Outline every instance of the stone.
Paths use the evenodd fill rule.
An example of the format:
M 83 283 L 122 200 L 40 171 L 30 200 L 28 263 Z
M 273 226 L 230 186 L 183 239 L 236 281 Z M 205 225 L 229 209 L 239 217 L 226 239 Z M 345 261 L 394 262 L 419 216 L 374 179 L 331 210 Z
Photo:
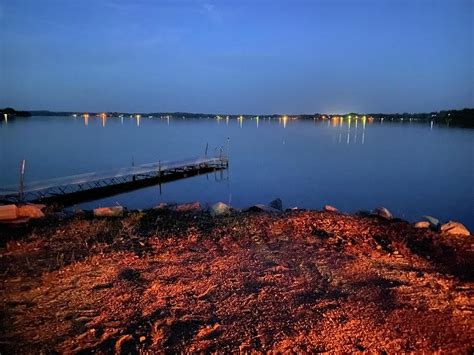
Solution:
M 374 209 L 372 212 L 373 215 L 377 215 L 378 216 L 389 220 L 393 218 L 393 217 L 389 210 L 384 207 L 381 207 Z
M 97 217 L 122 217 L 124 212 L 124 208 L 121 206 L 116 206 L 112 207 L 109 207 L 97 208 L 93 210 L 94 216 Z
M 262 204 L 257 204 L 248 208 L 246 211 L 267 212 L 270 213 L 280 213 L 281 211 L 269 206 Z
M 280 198 L 276 198 L 276 199 L 270 202 L 269 205 L 271 207 L 280 211 L 283 211 L 283 207 L 282 200 Z
M 175 209 L 176 211 L 181 212 L 194 212 L 201 211 L 201 206 L 199 202 L 192 202 L 194 203 L 181 204 L 176 206 Z
M 440 225 L 440 221 L 436 218 L 431 216 L 423 216 L 423 218 L 427 220 L 430 224 L 430 227 L 434 229 L 438 229 Z
M 41 218 L 45 216 L 41 209 L 45 207 L 46 206 L 42 205 L 26 204 L 28 205 L 23 205 L 18 207 L 18 209 L 17 213 L 18 217 L 29 218 L 38 219 L 36 218 Z
M 229 215 L 230 213 L 230 207 L 224 203 L 220 202 L 217 202 L 217 203 L 212 206 L 211 205 L 210 212 L 211 216 L 215 217 L 216 216 L 225 215 Z
M 418 221 L 420 222 L 416 222 L 414 226 L 416 228 L 425 229 L 430 228 L 430 224 L 431 225 L 429 221 Z
M 127 334 L 120 337 L 115 344 L 115 353 L 118 354 L 127 354 L 135 350 L 136 350 L 134 345 L 133 338 L 132 336 Z
M 464 225 L 458 222 L 452 221 L 448 221 L 447 223 L 442 225 L 441 228 L 441 232 L 446 234 L 455 235 L 470 236 L 471 233 L 469 231 Z
M 338 209 L 330 205 L 325 205 L 323 209 L 325 210 L 323 211 L 334 212 L 338 212 Z
M 0 221 L 4 221 L 13 220 L 17 218 L 18 216 L 18 210 L 16 205 L 12 204 L 8 205 L 0 206 Z

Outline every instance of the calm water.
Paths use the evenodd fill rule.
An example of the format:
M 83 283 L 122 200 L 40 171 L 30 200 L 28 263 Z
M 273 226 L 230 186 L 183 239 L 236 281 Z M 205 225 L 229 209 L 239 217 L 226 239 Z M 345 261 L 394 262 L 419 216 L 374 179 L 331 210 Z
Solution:
M 80 205 L 85 208 L 119 203 L 131 208 L 151 207 L 161 202 L 186 202 L 198 200 L 204 204 L 222 201 L 239 208 L 256 203 L 266 203 L 279 196 L 286 207 L 320 208 L 325 204 L 331 204 L 343 211 L 352 212 L 384 205 L 396 216 L 413 221 L 428 213 L 443 220 L 456 219 L 474 230 L 473 155 L 474 130 L 431 126 L 427 124 L 378 122 L 371 124 L 359 121 L 342 122 L 290 120 L 286 122 L 244 119 L 243 121 L 162 119 L 109 118 L 105 121 L 90 117 L 86 125 L 84 118 L 62 117 L 33 117 L 0 123 L 0 185 L 17 183 L 20 159 L 27 159 L 26 181 L 31 181 L 92 171 L 97 171 L 144 163 L 203 155 L 208 142 L 210 154 L 229 142 L 230 168 L 228 172 L 200 176 L 162 185 L 161 195 L 158 187 L 152 187 Z

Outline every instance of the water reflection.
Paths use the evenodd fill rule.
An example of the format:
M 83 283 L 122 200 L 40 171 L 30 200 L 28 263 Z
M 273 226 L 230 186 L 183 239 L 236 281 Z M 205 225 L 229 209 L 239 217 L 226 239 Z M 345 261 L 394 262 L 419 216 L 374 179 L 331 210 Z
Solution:
M 243 117 L 241 114 L 238 118 L 239 124 L 241 129 L 243 126 Z
M 337 129 L 337 132 L 333 139 L 333 141 L 337 140 L 339 144 L 343 142 L 344 121 L 346 121 L 346 135 L 345 144 L 358 144 L 359 132 L 359 120 L 362 121 L 362 135 L 361 139 L 360 144 L 365 144 L 365 139 L 366 123 L 372 124 L 373 120 L 365 116 L 361 117 L 355 116 L 349 116 L 345 119 L 341 116 L 333 116 L 327 126 L 333 129 Z
M 362 120 L 363 127 L 362 140 L 362 144 L 366 143 L 365 142 L 365 132 L 366 122 L 365 115 Z
M 347 137 L 346 144 L 349 144 L 350 140 L 350 136 L 351 122 L 351 118 L 348 119 L 348 124 Z

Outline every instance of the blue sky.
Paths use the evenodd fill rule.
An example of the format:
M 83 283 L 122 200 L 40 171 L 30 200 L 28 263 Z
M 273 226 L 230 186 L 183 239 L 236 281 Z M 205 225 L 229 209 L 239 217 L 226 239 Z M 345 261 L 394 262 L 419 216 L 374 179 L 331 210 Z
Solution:
M 473 58 L 473 0 L 345 0 L 317 1 L 291 0 L 154 0 L 123 1 L 119 0 L 0 0 L 0 106 L 10 106 L 20 109 L 41 109 L 83 111 L 171 111 L 244 113 L 387 112 L 417 112 L 474 106 L 473 87 Z

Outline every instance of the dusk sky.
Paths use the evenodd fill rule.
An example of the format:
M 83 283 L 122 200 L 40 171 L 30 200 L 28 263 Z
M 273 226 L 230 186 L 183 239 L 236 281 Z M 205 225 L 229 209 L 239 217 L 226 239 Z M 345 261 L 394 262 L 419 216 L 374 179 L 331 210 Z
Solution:
M 0 45 L 0 107 L 8 106 L 25 110 L 106 111 L 148 112 L 170 111 L 239 113 L 392 112 L 415 112 L 474 107 L 473 80 L 473 6 L 473 0 L 386 0 L 359 1 L 247 0 L 143 0 L 133 1 L 107 0 L 0 0 Z

